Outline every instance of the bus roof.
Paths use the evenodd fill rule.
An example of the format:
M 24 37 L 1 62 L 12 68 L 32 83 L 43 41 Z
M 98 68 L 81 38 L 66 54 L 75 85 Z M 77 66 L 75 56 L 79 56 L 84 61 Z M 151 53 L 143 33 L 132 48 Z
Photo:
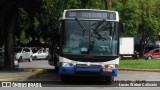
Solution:
M 88 20 L 99 20 L 114 21 L 119 21 L 119 16 L 117 11 L 104 10 L 94 9 L 67 9 L 69 10 L 64 10 L 63 16 L 62 19 L 73 19 Z

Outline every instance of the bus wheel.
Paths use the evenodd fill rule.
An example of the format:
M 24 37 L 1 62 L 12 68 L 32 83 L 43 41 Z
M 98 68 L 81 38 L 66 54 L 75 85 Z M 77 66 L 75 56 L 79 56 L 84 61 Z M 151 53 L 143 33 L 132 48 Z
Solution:
M 112 84 L 114 81 L 114 77 L 112 76 L 107 76 L 106 79 L 107 84 Z
M 60 75 L 60 77 L 63 82 L 67 82 L 70 81 L 70 77 L 66 75 Z

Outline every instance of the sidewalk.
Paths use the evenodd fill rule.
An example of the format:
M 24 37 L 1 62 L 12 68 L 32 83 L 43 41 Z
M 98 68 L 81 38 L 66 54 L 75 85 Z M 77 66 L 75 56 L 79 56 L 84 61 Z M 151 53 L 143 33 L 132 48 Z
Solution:
M 35 78 L 39 77 L 39 76 L 47 71 L 46 69 L 41 69 L 27 68 L 22 68 L 24 69 L 20 69 L 16 71 L 0 71 L 0 81 L 23 81 L 30 78 Z

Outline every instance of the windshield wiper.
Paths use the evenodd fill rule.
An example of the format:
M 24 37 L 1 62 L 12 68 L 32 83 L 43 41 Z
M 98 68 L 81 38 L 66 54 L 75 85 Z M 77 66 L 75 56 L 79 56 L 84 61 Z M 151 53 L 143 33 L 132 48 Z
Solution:
M 107 22 L 107 21 L 103 19 L 103 21 L 99 21 L 94 24 L 91 25 L 96 27 L 93 29 L 93 31 L 92 36 L 96 37 L 98 39 L 103 39 L 103 40 L 107 39 L 107 38 L 101 35 L 100 32 L 103 31 L 108 31 L 109 29 L 109 35 L 111 36 L 112 31 L 112 27 L 110 22 Z M 101 28 L 100 29 L 100 27 L 101 27 Z M 94 34 L 94 35 L 93 36 L 93 34 Z
M 84 33 L 86 30 L 85 26 L 77 19 L 79 18 L 75 18 L 75 22 L 76 20 L 77 22 L 81 27 L 81 28 L 83 31 L 83 35 L 84 37 Z

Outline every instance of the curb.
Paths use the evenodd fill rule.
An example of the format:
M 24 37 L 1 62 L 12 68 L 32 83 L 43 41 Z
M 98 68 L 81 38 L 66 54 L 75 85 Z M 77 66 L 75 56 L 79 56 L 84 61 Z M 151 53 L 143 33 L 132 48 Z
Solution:
M 48 70 L 44 69 L 32 68 L 25 68 L 23 69 L 22 70 L 22 71 L 27 72 L 34 72 L 38 74 L 42 74 L 46 72 Z
M 146 72 L 160 72 L 160 69 L 127 69 L 119 68 L 120 71 L 133 71 Z
M 31 68 L 25 68 L 23 69 L 19 69 L 20 71 L 25 72 L 34 72 L 35 74 L 34 75 L 26 76 L 20 76 L 14 77 L 4 78 L 0 78 L 0 81 L 23 81 L 27 79 L 32 79 L 40 77 L 43 73 L 47 72 L 47 70 L 46 69 L 42 69 L 34 68 L 35 69 Z
M 29 78 L 28 76 L 21 76 L 19 77 L 15 77 L 5 78 L 1 78 L 0 81 L 21 81 L 25 80 Z

